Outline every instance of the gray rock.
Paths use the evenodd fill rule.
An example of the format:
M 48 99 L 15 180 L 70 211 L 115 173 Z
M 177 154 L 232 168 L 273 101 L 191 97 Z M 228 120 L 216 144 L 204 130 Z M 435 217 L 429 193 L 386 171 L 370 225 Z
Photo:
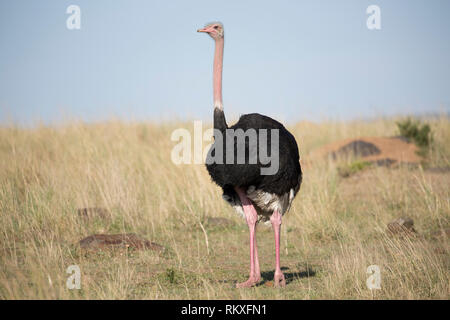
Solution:
M 414 226 L 414 223 L 412 219 L 408 217 L 401 217 L 389 223 L 388 222 L 387 228 L 388 226 L 388 232 L 393 235 L 404 235 L 416 233 L 416 231 L 413 226 Z
M 140 237 L 133 233 L 127 234 L 95 234 L 87 237 L 79 241 L 80 247 L 84 249 L 91 249 L 96 250 L 118 248 L 130 248 L 150 250 L 157 251 L 164 251 L 164 247 L 156 243 L 151 242 L 144 238 Z
M 373 144 L 362 140 L 355 140 L 340 148 L 336 151 L 333 152 L 329 155 L 334 159 L 344 156 L 348 156 L 350 155 L 356 157 L 364 157 L 373 155 L 377 155 L 381 153 L 380 149 Z
M 385 158 L 383 159 L 379 159 L 375 161 L 372 161 L 370 162 L 377 166 L 390 167 L 391 167 L 391 165 L 396 163 L 398 161 L 389 158 Z
M 442 229 L 432 232 L 431 235 L 434 238 L 450 238 L 450 228 L 445 228 L 443 229 Z

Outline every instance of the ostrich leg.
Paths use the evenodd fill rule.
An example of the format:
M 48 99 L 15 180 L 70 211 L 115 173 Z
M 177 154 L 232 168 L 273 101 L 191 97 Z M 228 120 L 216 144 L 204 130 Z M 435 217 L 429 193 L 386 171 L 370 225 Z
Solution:
M 238 194 L 242 204 L 250 234 L 250 275 L 248 280 L 242 283 L 238 283 L 235 287 L 240 288 L 251 287 L 259 282 L 261 278 L 260 271 L 258 256 L 256 245 L 255 233 L 257 220 L 257 214 L 256 210 L 251 202 L 248 198 L 243 190 L 236 188 L 236 191 Z
M 272 225 L 274 230 L 275 241 L 276 257 L 276 264 L 274 276 L 274 285 L 275 287 L 282 286 L 280 287 L 285 287 L 286 283 L 284 275 L 281 270 L 280 265 L 280 233 L 282 216 L 281 215 L 278 211 L 274 211 L 270 219 Z
M 255 273 L 257 280 L 257 282 L 259 282 L 261 278 L 261 275 L 259 261 L 258 252 L 256 242 L 256 234 L 254 237 L 254 257 L 255 269 Z M 255 228 L 255 235 L 256 233 L 256 226 Z

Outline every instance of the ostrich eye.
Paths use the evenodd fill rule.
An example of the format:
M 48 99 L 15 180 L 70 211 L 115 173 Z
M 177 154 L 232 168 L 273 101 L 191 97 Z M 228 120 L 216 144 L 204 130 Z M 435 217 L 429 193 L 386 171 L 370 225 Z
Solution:
M 220 27 L 216 25 L 215 27 L 214 25 L 214 29 L 216 29 L 216 30 Z

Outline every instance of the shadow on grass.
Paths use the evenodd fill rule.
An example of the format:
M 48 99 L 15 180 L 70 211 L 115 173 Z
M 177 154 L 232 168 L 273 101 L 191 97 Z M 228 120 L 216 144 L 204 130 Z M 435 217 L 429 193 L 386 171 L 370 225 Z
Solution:
M 281 267 L 281 271 L 282 270 L 285 277 L 286 282 L 286 286 L 287 285 L 293 281 L 299 279 L 304 278 L 313 277 L 316 275 L 316 271 L 309 267 L 305 269 L 307 270 L 296 272 L 287 272 L 285 271 L 290 269 L 287 267 Z M 274 277 L 274 271 L 264 271 L 266 272 L 261 272 L 261 281 L 255 286 L 262 286 L 273 281 Z M 233 287 L 236 285 L 237 281 L 235 280 L 221 280 L 218 282 L 223 283 L 229 283 L 233 285 Z
M 312 277 L 316 276 L 316 271 L 310 268 L 305 269 L 307 270 L 296 272 L 287 272 L 285 271 L 290 269 L 287 267 L 280 267 L 283 272 L 285 277 L 286 283 L 286 285 L 293 281 L 297 279 Z M 262 281 L 257 285 L 264 285 L 266 282 L 271 281 L 274 279 L 274 271 L 264 271 L 266 272 L 261 272 Z

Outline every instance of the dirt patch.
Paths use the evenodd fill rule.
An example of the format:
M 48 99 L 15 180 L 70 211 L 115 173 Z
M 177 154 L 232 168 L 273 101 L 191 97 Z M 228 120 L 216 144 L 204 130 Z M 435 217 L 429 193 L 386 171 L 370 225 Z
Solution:
M 346 139 L 323 146 L 312 152 L 309 158 L 312 159 L 316 157 L 328 157 L 334 160 L 338 158 L 349 157 L 358 157 L 366 161 L 373 163 L 377 165 L 388 166 L 401 163 L 412 165 L 417 165 L 423 160 L 417 153 L 418 149 L 416 145 L 400 137 L 364 137 L 355 139 Z
M 160 252 L 164 251 L 164 247 L 156 243 L 150 242 L 150 241 L 136 235 L 136 234 L 131 233 L 129 234 L 95 234 L 87 237 L 79 241 L 80 247 L 84 249 L 97 250 L 112 248 L 126 248 L 143 249 L 156 251 Z

